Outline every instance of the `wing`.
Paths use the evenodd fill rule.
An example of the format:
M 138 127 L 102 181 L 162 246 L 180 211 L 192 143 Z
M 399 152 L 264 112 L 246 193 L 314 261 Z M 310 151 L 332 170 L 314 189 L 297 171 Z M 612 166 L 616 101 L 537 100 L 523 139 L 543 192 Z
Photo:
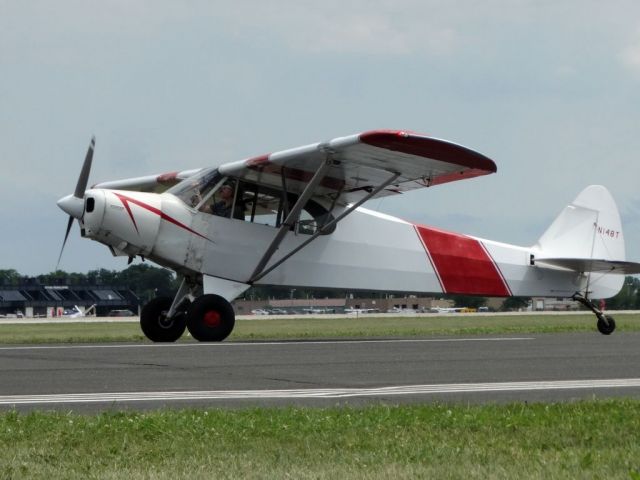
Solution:
M 103 182 L 93 185 L 92 188 L 100 188 L 118 190 L 124 190 L 148 192 L 160 193 L 187 178 L 201 171 L 201 169 L 193 169 L 177 172 L 172 172 L 161 174 L 144 176 L 119 180 Z
M 314 196 L 329 196 L 336 199 L 336 193 L 342 203 L 353 203 L 367 195 L 394 175 L 399 175 L 393 182 L 374 196 L 379 197 L 493 173 L 497 170 L 495 162 L 479 153 L 457 144 L 439 139 L 403 131 L 377 130 L 335 139 L 324 143 L 317 143 L 222 165 L 219 170 L 223 174 L 278 188 L 285 188 L 292 193 L 301 193 L 314 174 L 329 158 L 332 164 L 314 191 Z

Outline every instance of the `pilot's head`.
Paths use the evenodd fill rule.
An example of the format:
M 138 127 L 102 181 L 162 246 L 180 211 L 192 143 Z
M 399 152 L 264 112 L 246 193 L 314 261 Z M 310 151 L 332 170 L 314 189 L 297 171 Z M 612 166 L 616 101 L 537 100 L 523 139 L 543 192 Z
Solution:
M 224 184 L 220 189 L 220 193 L 221 197 L 227 199 L 232 197 L 233 195 L 233 188 L 232 186 L 228 184 Z

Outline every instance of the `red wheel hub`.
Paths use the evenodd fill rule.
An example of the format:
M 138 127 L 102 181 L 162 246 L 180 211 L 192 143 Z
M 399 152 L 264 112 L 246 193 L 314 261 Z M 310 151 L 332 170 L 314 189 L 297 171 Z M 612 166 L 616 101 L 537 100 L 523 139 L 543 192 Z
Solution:
M 203 320 L 205 325 L 209 327 L 216 327 L 220 326 L 221 322 L 221 317 L 219 312 L 215 311 L 207 311 L 204 315 Z

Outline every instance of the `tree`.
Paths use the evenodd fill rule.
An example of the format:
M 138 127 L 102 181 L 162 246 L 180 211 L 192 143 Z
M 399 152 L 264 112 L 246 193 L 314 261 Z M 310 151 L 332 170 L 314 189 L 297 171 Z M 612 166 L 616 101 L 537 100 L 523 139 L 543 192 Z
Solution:
M 144 303 L 157 296 L 173 296 L 177 290 L 178 286 L 174 273 L 170 270 L 151 266 L 147 264 L 130 265 L 127 269 L 117 273 L 116 283 L 129 287 Z
M 5 269 L 0 271 L 0 285 L 16 285 L 20 282 L 21 276 L 15 269 Z
M 454 307 L 460 307 L 477 308 L 485 305 L 487 301 L 486 297 L 475 296 L 459 295 L 448 295 L 445 297 L 454 301 Z
M 614 310 L 622 310 L 640 308 L 640 279 L 630 276 L 626 276 L 622 288 L 617 295 L 606 301 L 607 309 Z
M 531 301 L 531 297 L 507 297 L 501 307 L 502 311 L 515 311 L 526 308 L 528 307 Z

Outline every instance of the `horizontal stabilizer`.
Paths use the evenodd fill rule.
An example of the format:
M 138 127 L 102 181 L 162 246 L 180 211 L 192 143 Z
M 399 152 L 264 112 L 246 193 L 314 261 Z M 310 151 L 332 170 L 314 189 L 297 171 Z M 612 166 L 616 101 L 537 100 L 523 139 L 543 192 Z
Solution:
M 626 275 L 640 274 L 640 263 L 599 259 L 569 258 L 535 258 L 535 265 L 542 267 L 548 266 L 562 268 L 578 272 L 588 273 L 588 272 L 611 273 Z

